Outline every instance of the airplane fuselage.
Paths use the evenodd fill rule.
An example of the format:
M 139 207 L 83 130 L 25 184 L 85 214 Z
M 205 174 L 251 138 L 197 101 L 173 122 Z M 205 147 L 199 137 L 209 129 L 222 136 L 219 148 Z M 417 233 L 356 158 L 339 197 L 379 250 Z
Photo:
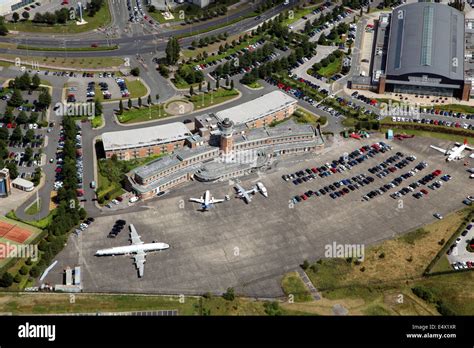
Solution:
M 133 254 L 141 251 L 146 252 L 164 250 L 169 248 L 169 245 L 165 243 L 147 243 L 145 244 L 124 246 L 98 250 L 95 255 L 98 256 L 116 255 Z

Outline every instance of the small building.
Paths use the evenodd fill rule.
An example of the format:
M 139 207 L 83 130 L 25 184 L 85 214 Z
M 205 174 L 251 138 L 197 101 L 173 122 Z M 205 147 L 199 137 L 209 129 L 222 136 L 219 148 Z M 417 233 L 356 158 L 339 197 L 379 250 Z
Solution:
M 0 197 L 6 197 L 10 195 L 11 193 L 11 181 L 9 171 L 7 168 L 3 168 L 5 169 L 0 170 Z
M 387 139 L 389 140 L 393 140 L 394 136 L 393 131 L 392 129 L 388 129 L 387 134 Z
M 18 177 L 11 182 L 12 186 L 16 188 L 24 191 L 29 192 L 33 191 L 34 187 L 34 185 L 31 181 L 24 179 Z

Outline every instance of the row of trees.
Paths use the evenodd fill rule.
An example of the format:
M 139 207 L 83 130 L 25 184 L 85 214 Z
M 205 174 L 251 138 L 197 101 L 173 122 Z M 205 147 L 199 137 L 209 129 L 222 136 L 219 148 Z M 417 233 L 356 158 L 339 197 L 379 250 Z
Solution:
M 50 106 L 51 102 L 51 96 L 46 88 L 42 88 L 37 101 L 36 102 L 35 106 L 39 112 L 46 109 Z M 23 98 L 20 90 L 15 88 L 10 99 L 7 103 L 8 106 L 14 107 L 18 107 L 24 104 L 24 102 L 25 102 Z
M 8 34 L 8 30 L 6 26 L 4 17 L 1 17 L 0 15 L 0 36 L 4 36 Z
M 214 35 L 201 38 L 197 42 L 196 40 L 192 41 L 191 45 L 194 49 L 200 47 L 198 48 L 206 47 L 209 45 L 226 40 L 228 36 L 228 35 L 227 31 L 216 36 Z
M 9 81 L 9 88 L 15 88 L 19 89 L 23 91 L 28 90 L 37 90 L 40 85 L 41 81 L 39 76 L 37 73 L 32 76 L 34 77 L 30 77 L 29 73 L 25 72 L 23 75 L 15 77 L 15 79 Z
M 54 12 L 43 12 L 45 13 L 36 12 L 35 16 L 33 18 L 32 22 L 34 23 L 51 25 L 60 24 L 66 24 L 69 19 L 70 21 L 70 10 L 74 11 L 74 9 L 60 8 L 62 9 L 57 10 Z

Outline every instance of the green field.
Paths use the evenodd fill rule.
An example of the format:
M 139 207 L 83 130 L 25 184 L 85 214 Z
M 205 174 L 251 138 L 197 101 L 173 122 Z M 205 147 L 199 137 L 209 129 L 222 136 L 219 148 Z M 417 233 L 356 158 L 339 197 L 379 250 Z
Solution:
M 466 137 L 465 135 L 461 135 L 451 134 L 433 131 L 425 130 L 406 129 L 399 127 L 401 123 L 393 123 L 394 127 L 391 127 L 389 123 L 384 122 L 381 126 L 382 126 L 381 131 L 385 132 L 389 129 L 393 130 L 394 134 L 400 133 L 404 133 L 410 135 L 425 137 L 430 137 L 439 139 L 452 141 L 459 142 L 463 142 Z M 452 129 L 450 127 L 432 126 L 438 128 L 445 128 Z M 474 131 L 472 135 L 474 138 Z M 344 124 L 345 119 L 342 123 Z
M 284 292 L 287 296 L 293 296 L 294 302 L 305 302 L 312 301 L 313 299 L 309 291 L 306 287 L 304 283 L 299 276 L 297 272 L 293 272 L 284 276 L 281 283 L 282 288 Z
M 94 30 L 100 27 L 105 27 L 111 22 L 111 16 L 107 1 L 104 1 L 104 4 L 100 10 L 92 17 L 85 16 L 84 20 L 88 23 L 84 25 L 76 25 L 75 21 L 64 25 L 54 25 L 52 26 L 40 24 L 36 24 L 31 21 L 21 21 L 17 23 L 7 23 L 8 30 L 12 31 L 31 32 L 53 34 L 68 34 L 81 33 Z
M 39 199 L 39 205 L 38 203 L 37 205 L 38 201 L 36 201 L 25 210 L 25 213 L 29 215 L 36 215 L 41 209 L 41 199 Z
M 333 61 L 325 67 L 322 67 L 322 68 L 318 70 L 318 74 L 324 77 L 328 78 L 332 76 L 341 71 L 342 63 L 342 58 L 338 58 Z
M 237 90 L 231 90 L 220 88 L 219 90 L 206 93 L 202 93 L 198 95 L 194 95 L 189 99 L 194 105 L 194 110 L 198 110 L 201 109 L 226 102 L 235 98 L 240 94 Z
M 118 49 L 117 45 L 110 46 L 90 47 L 72 47 L 68 48 L 68 47 L 64 48 L 58 47 L 47 47 L 33 46 L 23 45 L 19 45 L 18 44 L 17 49 L 25 50 L 42 51 L 50 51 L 55 52 L 53 51 L 66 52 L 74 52 L 79 51 L 77 52 L 88 51 L 109 51 Z
M 117 115 L 119 122 L 124 123 L 134 123 L 143 122 L 147 121 L 160 119 L 172 116 L 164 111 L 164 107 L 163 104 L 158 104 L 148 107 L 137 108 L 131 107 L 133 108 L 125 112 L 121 115 Z

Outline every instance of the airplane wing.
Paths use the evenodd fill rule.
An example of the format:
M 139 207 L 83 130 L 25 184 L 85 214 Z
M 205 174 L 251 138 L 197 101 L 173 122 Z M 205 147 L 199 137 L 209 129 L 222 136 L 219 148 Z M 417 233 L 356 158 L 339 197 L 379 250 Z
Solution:
M 241 185 L 237 184 L 236 183 L 235 187 L 237 191 L 237 192 L 242 194 L 244 191 L 245 193 L 245 191 Z
M 199 198 L 190 198 L 189 200 L 193 202 L 199 203 L 202 204 L 204 203 L 204 199 L 203 198 L 197 199 Z
M 213 196 L 210 201 L 211 204 L 223 202 L 225 200 L 223 199 L 215 199 Z
M 139 273 L 139 277 L 142 277 L 144 273 L 144 264 L 146 260 L 145 258 L 146 254 L 145 252 L 141 251 L 140 251 L 133 256 L 135 263 L 137 269 Z
M 143 243 L 134 226 L 134 225 L 131 224 L 130 227 L 130 237 L 132 245 L 136 245 L 143 244 Z
M 444 149 L 441 148 L 433 145 L 430 145 L 431 148 L 443 153 L 443 154 L 447 154 L 448 150 Z
M 468 146 L 466 144 L 465 148 L 469 150 L 474 151 L 474 147 Z

